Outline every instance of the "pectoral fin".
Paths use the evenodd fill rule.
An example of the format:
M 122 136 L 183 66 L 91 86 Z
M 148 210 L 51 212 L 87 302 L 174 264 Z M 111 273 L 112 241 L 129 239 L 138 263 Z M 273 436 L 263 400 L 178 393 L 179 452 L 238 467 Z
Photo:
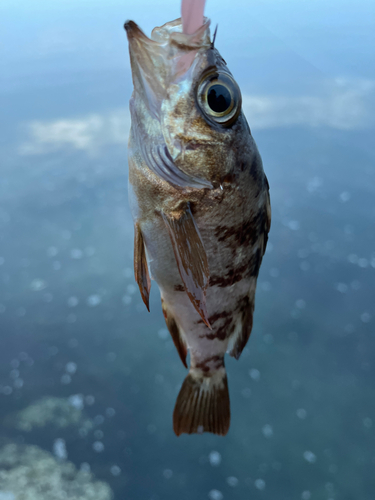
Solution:
M 190 300 L 195 308 L 202 318 L 206 325 L 210 328 L 206 306 L 206 290 L 208 286 L 209 278 L 209 269 L 207 256 L 200 235 L 189 206 L 188 205 L 185 210 L 177 211 L 170 214 L 161 213 L 166 224 L 171 240 L 179 272 Z
M 143 240 L 143 236 L 138 223 L 136 223 L 134 228 L 135 232 L 134 243 L 134 267 L 135 279 L 139 287 L 140 292 L 144 302 L 149 312 L 149 297 L 151 286 L 151 282 L 148 270 L 144 241 Z

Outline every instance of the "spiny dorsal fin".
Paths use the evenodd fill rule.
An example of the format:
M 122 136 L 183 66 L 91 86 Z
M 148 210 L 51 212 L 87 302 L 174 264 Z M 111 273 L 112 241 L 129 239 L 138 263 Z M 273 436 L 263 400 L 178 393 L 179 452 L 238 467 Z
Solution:
M 134 250 L 134 267 L 135 279 L 139 287 L 140 292 L 144 302 L 149 312 L 149 297 L 151 286 L 151 282 L 149 274 L 142 232 L 141 232 L 138 221 L 135 225 Z
M 161 213 L 166 224 L 171 240 L 179 272 L 190 300 L 202 318 L 206 325 L 210 328 L 206 306 L 206 292 L 209 280 L 209 271 L 207 255 L 204 248 L 200 235 L 189 206 L 188 204 L 185 210 L 176 211 L 171 214 Z
M 181 360 L 186 368 L 187 368 L 186 358 L 187 354 L 187 346 L 183 336 L 172 314 L 168 310 L 164 300 L 162 299 L 162 308 L 165 321 L 179 355 Z

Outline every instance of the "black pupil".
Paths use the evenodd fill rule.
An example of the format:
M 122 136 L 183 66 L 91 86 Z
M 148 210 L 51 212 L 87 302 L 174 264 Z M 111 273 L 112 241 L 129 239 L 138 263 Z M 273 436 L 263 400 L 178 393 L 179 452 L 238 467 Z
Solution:
M 226 111 L 230 107 L 231 101 L 231 96 L 229 90 L 224 86 L 220 84 L 215 84 L 210 87 L 207 97 L 207 101 L 209 106 L 214 112 L 218 113 L 222 113 Z

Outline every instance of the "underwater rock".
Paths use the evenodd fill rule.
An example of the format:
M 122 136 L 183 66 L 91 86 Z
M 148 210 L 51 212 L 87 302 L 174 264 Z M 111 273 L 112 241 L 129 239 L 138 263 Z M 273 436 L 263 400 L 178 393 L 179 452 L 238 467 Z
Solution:
M 12 444 L 8 444 L 0 449 L 0 500 L 113 500 L 113 493 L 108 484 L 100 481 L 95 481 L 91 473 L 83 470 L 78 471 L 72 462 L 65 461 L 58 461 L 49 453 L 36 446 L 28 446 Z
M 83 405 L 77 404 L 77 400 L 80 396 L 76 395 L 69 398 L 46 397 L 39 400 L 12 416 L 8 420 L 8 424 L 21 431 L 29 432 L 36 428 L 41 428 L 47 425 L 52 425 L 57 428 L 65 428 L 72 425 L 76 425 L 82 427 L 88 431 L 93 428 L 93 423 L 85 417 L 82 410 Z

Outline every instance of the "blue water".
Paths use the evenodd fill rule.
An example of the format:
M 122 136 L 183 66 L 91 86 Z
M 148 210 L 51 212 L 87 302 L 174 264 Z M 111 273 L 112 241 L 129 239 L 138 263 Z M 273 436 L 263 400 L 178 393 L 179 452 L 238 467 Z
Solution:
M 240 360 L 227 359 L 232 411 L 231 429 L 225 438 L 210 435 L 174 437 L 171 412 L 185 371 L 165 328 L 157 286 L 153 283 L 150 314 L 146 311 L 134 282 L 132 266 L 133 229 L 127 199 L 127 137 L 129 126 L 128 102 L 132 89 L 126 37 L 121 25 L 130 17 L 146 31 L 179 16 L 179 3 L 142 1 L 135 7 L 114 0 L 106 2 L 61 0 L 51 3 L 39 1 L 1 2 L 0 15 L 0 440 L 35 444 L 51 452 L 57 437 L 65 440 L 68 457 L 77 467 L 88 462 L 96 478 L 109 482 L 116 500 L 229 499 L 305 500 L 374 499 L 375 475 L 375 226 L 375 156 L 373 146 L 375 127 L 375 6 L 373 2 L 295 2 L 258 1 L 208 2 L 206 13 L 219 28 L 216 44 L 241 87 L 245 112 L 262 157 L 271 188 L 273 217 L 269 245 L 259 276 L 254 327 L 250 340 Z M 57 429 L 52 425 L 26 433 L 8 426 L 9 416 L 46 396 L 67 397 L 82 394 L 86 415 L 95 421 L 95 428 L 85 435 L 76 428 Z

